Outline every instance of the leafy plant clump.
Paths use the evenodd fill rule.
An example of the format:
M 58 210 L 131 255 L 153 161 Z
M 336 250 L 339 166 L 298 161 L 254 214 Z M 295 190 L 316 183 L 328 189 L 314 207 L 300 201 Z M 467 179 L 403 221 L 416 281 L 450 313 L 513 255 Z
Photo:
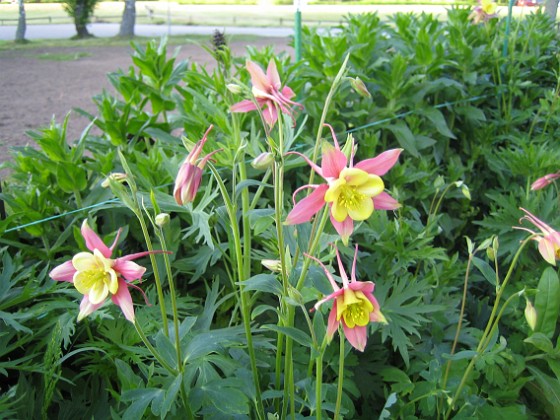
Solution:
M 287 55 L 248 48 L 247 57 L 233 57 L 222 36 L 208 50 L 217 61 L 213 71 L 169 56 L 165 40 L 134 46 L 133 66 L 107 75 L 115 91 L 94 96 L 96 115 L 80 112 L 91 120 L 78 140 L 66 138 L 67 118 L 31 134 L 38 147 L 16 149 L 1 195 L 7 214 L 0 222 L 2 267 L 0 271 L 0 376 L 0 410 L 7 418 L 106 417 L 139 418 L 442 418 L 558 418 L 560 374 L 558 351 L 560 228 L 558 183 L 560 152 L 554 140 L 559 129 L 560 64 L 555 23 L 539 12 L 509 23 L 489 10 L 452 8 L 445 22 L 426 14 L 396 14 L 386 23 L 373 14 L 346 17 L 346 23 L 327 35 L 305 27 L 301 63 Z

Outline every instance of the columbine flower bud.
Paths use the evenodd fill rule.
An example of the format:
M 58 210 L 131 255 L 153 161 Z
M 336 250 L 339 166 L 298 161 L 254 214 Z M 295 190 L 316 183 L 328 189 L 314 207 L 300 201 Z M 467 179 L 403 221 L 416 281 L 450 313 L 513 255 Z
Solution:
M 102 188 L 106 188 L 110 187 L 111 180 L 112 181 L 122 183 L 126 181 L 127 175 L 124 173 L 111 173 L 101 184 Z
M 265 259 L 261 261 L 261 264 L 268 269 L 273 272 L 281 272 L 281 264 L 280 260 L 277 260 Z
M 155 223 L 158 227 L 162 228 L 164 226 L 169 223 L 170 219 L 170 215 L 167 213 L 161 213 L 155 216 Z
M 234 94 L 238 94 L 242 92 L 242 87 L 237 84 L 233 83 L 229 83 L 231 84 L 227 84 L 226 87 L 230 92 Z
M 263 152 L 253 160 L 251 164 L 253 168 L 260 170 L 265 170 L 271 167 L 274 161 L 274 158 L 272 154 L 268 152 Z
M 548 174 L 536 180 L 531 186 L 531 190 L 535 191 L 538 190 L 542 189 L 549 185 L 557 179 L 560 178 L 560 172 L 556 172 L 558 173 Z
M 352 86 L 355 91 L 362 96 L 367 98 L 371 98 L 371 95 L 368 90 L 363 81 L 358 77 L 354 78 L 349 78 Z
M 525 318 L 528 324 L 532 331 L 534 331 L 536 327 L 537 319 L 537 314 L 536 310 L 532 304 L 530 300 L 526 299 L 526 306 L 524 312 Z

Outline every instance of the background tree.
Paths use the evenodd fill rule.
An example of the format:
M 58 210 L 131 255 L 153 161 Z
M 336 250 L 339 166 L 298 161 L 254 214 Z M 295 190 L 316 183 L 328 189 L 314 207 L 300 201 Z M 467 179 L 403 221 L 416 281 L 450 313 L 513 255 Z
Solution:
M 18 23 L 16 31 L 15 40 L 16 42 L 21 43 L 25 42 L 26 22 L 26 17 L 24 4 L 24 0 L 18 0 Z
M 550 15 L 554 20 L 556 19 L 559 0 L 546 0 L 545 7 L 545 9 L 546 13 Z
M 136 0 L 125 0 L 125 5 L 120 28 L 118 36 L 123 37 L 134 37 L 134 30 L 136 14 L 136 9 L 135 4 Z
M 87 29 L 87 25 L 90 21 L 94 11 L 95 7 L 99 0 L 64 0 L 63 5 L 64 10 L 68 13 L 69 16 L 73 18 L 77 33 L 77 38 L 84 38 L 92 36 Z

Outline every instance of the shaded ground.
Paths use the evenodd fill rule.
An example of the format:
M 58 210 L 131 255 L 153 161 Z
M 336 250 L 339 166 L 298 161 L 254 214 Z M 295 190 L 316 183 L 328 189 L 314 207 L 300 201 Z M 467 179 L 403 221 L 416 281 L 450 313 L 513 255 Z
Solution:
M 113 91 L 106 74 L 120 69 L 127 70 L 132 63 L 130 47 L 72 47 L 70 48 L 54 48 L 8 51 L 0 51 L 0 163 L 10 158 L 8 151 L 10 147 L 34 143 L 24 132 L 48 125 L 53 117 L 60 123 L 68 112 L 74 108 L 81 108 L 96 115 L 96 108 L 91 99 L 95 95 L 101 93 L 103 89 Z M 212 57 L 198 45 L 188 44 L 182 46 L 177 60 L 188 59 L 203 64 L 212 65 Z M 90 121 L 72 111 L 68 128 L 68 140 L 72 141 L 77 138 Z M 290 50 L 288 46 L 289 38 L 264 38 L 257 40 L 252 40 L 250 44 L 258 48 L 273 44 L 277 53 Z M 244 55 L 247 41 L 233 41 L 230 46 L 235 55 Z M 72 59 L 65 61 L 56 61 L 63 56 Z M 173 52 L 176 47 L 168 47 L 168 51 Z

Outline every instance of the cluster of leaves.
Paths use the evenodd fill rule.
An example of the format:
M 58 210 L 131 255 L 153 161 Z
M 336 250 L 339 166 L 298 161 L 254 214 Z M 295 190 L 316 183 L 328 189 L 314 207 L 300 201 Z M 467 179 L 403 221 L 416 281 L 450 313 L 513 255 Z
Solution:
M 524 288 L 536 289 L 535 306 L 548 315 L 532 336 L 523 321 L 522 301 L 509 307 L 491 344 L 483 355 L 473 353 L 491 312 L 497 276 L 506 271 L 524 233 L 512 230 L 521 215 L 519 206 L 533 210 L 553 225 L 560 226 L 555 191 L 529 192 L 533 179 L 558 169 L 560 150 L 552 144 L 559 129 L 560 64 L 557 56 L 558 36 L 552 21 L 538 13 L 514 23 L 508 37 L 503 19 L 474 27 L 468 20 L 469 9 L 452 9 L 444 23 L 429 15 L 397 14 L 384 23 L 375 15 L 353 16 L 327 36 L 305 27 L 302 62 L 294 63 L 288 55 L 276 56 L 272 49 L 248 50 L 249 58 L 265 67 L 272 57 L 277 61 L 282 80 L 292 87 L 306 108 L 295 132 L 286 121 L 287 142 L 305 153 L 313 147 L 324 103 L 344 56 L 350 52 L 349 75 L 363 80 L 373 98 L 366 100 L 348 86 L 336 93 L 326 118 L 341 137 L 351 130 L 357 141 L 359 159 L 392 147 L 403 147 L 403 159 L 385 178 L 390 191 L 404 206 L 393 215 L 379 212 L 358 227 L 355 238 L 361 249 L 358 278 L 376 282 L 375 294 L 390 324 L 373 327 L 366 352 L 346 355 L 343 406 L 348 418 L 368 417 L 373 411 L 382 417 L 442 417 L 469 361 L 478 357 L 458 403 L 458 418 L 513 416 L 557 417 L 559 405 L 544 395 L 560 396 L 559 345 L 554 346 L 560 289 L 557 274 L 544 270 L 533 249 L 521 255 L 507 297 Z M 175 204 L 170 190 L 186 146 L 199 139 L 211 123 L 215 126 L 206 148 L 224 150 L 214 156 L 224 172 L 237 165 L 229 105 L 233 99 L 227 84 L 249 84 L 243 58 L 233 58 L 225 47 L 210 50 L 217 60 L 213 71 L 168 57 L 165 41 L 143 47 L 135 46 L 132 68 L 108 75 L 116 94 L 104 92 L 94 98 L 99 111 L 78 141 L 70 146 L 63 121 L 31 135 L 39 147 L 19 149 L 13 159 L 11 177 L 3 188 L 8 217 L 0 222 L 3 267 L 0 277 L 0 313 L 2 350 L 0 412 L 21 418 L 87 416 L 139 418 L 148 409 L 159 418 L 176 413 L 175 401 L 182 385 L 188 387 L 193 409 L 208 418 L 250 414 L 250 401 L 254 398 L 235 296 L 235 275 L 227 258 L 231 243 L 227 218 L 211 182 L 203 182 L 197 201 L 188 210 Z M 148 356 L 130 325 L 108 306 L 83 323 L 75 324 L 77 293 L 71 288 L 55 286 L 47 274 L 57 260 L 85 248 L 76 226 L 88 211 L 96 217 L 98 230 L 108 236 L 124 225 L 125 254 L 145 248 L 138 224 L 100 183 L 110 172 L 123 172 L 116 150 L 125 155 L 147 208 L 153 195 L 163 211 L 173 214 L 166 233 L 183 316 L 181 344 L 187 367 L 185 376 L 168 376 Z M 249 215 L 253 237 L 253 278 L 246 281 L 253 292 L 253 320 L 261 327 L 255 332 L 266 402 L 280 397 L 272 387 L 275 344 L 270 341 L 278 316 L 277 281 L 260 267 L 260 259 L 275 258 L 276 238 L 272 228 L 272 191 L 265 182 L 237 186 L 237 193 L 247 187 L 258 204 Z M 474 258 L 457 352 L 450 355 L 460 311 L 467 256 L 464 235 L 480 241 L 499 234 L 498 263 L 478 256 Z M 308 374 L 309 337 L 300 331 L 284 331 L 305 351 L 295 352 L 294 375 L 303 415 L 314 408 L 313 381 Z M 242 142 L 250 157 L 263 152 L 262 133 L 250 115 L 242 117 Z M 311 270 L 300 301 L 286 303 L 307 305 L 330 290 L 319 270 Z M 324 357 L 326 401 L 336 394 L 337 347 L 333 342 Z M 298 160 L 287 160 L 286 197 L 308 178 Z M 155 346 L 174 363 L 172 345 L 156 324 L 148 331 Z M 285 236 L 292 251 L 309 236 L 305 226 L 285 228 Z M 137 316 L 149 325 L 154 308 L 138 309 Z M 313 322 L 318 336 L 324 316 L 318 311 Z M 64 215 L 46 224 L 28 224 L 53 215 Z M 249 168 L 248 179 L 258 179 L 260 173 Z M 190 139 L 179 138 L 183 129 Z

